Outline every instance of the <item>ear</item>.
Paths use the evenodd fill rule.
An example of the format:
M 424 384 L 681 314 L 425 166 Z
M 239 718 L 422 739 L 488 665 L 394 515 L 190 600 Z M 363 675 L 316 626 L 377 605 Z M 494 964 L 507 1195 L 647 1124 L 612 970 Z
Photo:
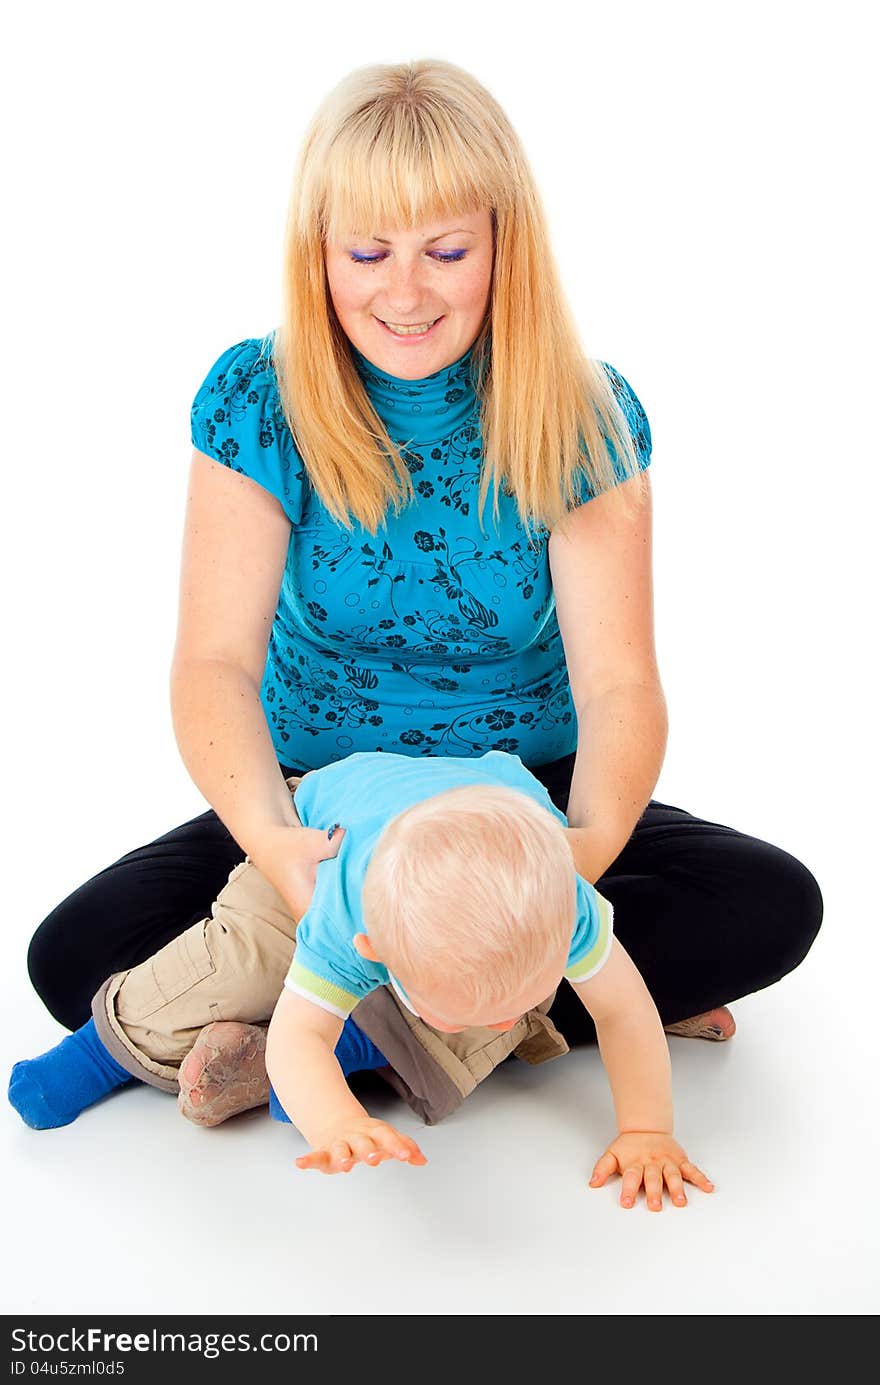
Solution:
M 353 941 L 355 949 L 362 957 L 373 962 L 380 963 L 381 959 L 376 954 L 374 950 L 367 934 L 363 933 L 359 933 L 354 936 Z

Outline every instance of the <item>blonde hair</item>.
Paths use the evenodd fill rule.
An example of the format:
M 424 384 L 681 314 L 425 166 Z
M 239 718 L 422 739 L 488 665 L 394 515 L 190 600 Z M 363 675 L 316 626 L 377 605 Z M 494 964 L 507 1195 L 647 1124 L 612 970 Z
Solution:
M 476 1008 L 517 995 L 559 956 L 561 976 L 571 944 L 576 914 L 576 875 L 563 824 L 528 795 L 506 786 L 470 785 L 438 793 L 395 816 L 384 828 L 368 864 L 361 893 L 364 922 L 372 945 L 393 975 L 428 994 L 437 987 L 453 988 L 465 1004 Z
M 315 491 L 332 517 L 349 529 L 353 518 L 375 535 L 391 504 L 397 514 L 415 495 L 405 459 L 369 399 L 328 293 L 324 243 L 347 234 L 372 234 L 379 226 L 410 227 L 456 212 L 489 208 L 493 219 L 494 261 L 488 313 L 474 344 L 470 367 L 480 406 L 483 458 L 478 504 L 481 521 L 490 482 L 495 481 L 494 516 L 502 486 L 513 493 L 523 525 L 555 526 L 578 503 L 576 477 L 584 471 L 593 495 L 617 487 L 617 500 L 627 507 L 644 496 L 645 485 L 628 423 L 603 367 L 584 354 L 559 280 L 538 191 L 519 138 L 499 104 L 473 76 L 447 61 L 423 60 L 400 64 L 366 66 L 349 73 L 323 101 L 306 133 L 295 170 L 285 233 L 282 317 L 271 347 L 283 411 Z M 616 482 L 634 476 L 634 496 Z

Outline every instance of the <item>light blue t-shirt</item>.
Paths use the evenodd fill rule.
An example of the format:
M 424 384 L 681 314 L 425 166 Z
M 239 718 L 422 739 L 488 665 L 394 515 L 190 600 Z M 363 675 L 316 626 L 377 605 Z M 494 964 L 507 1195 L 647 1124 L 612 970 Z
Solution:
M 240 342 L 221 353 L 197 392 L 191 410 L 192 443 L 198 450 L 259 483 L 278 500 L 293 526 L 261 684 L 261 699 L 279 763 L 291 769 L 312 770 L 357 752 L 381 750 L 410 756 L 479 757 L 491 749 L 514 753 L 528 766 L 542 765 L 576 750 L 577 723 L 552 589 L 546 527 L 525 533 L 512 495 L 500 494 L 497 527 L 493 517 L 494 486 L 490 486 L 481 526 L 476 507 L 482 460 L 479 402 L 471 376 L 472 348 L 454 363 L 420 380 L 404 380 L 382 372 L 352 347 L 352 358 L 372 404 L 402 451 L 414 486 L 414 500 L 395 516 L 391 510 L 376 537 L 357 523 L 350 532 L 331 517 L 313 491 L 282 411 L 270 335 Z M 632 432 L 641 469 L 651 462 L 651 433 L 642 405 L 624 377 L 602 362 Z M 584 473 L 578 500 L 592 499 Z
M 567 817 L 555 806 L 546 789 L 514 754 L 493 750 L 480 757 L 417 758 L 384 752 L 359 752 L 310 774 L 295 788 L 294 803 L 303 826 L 327 830 L 339 822 L 347 830 L 336 856 L 319 864 L 313 898 L 297 929 L 295 955 L 284 985 L 340 1018 L 345 1018 L 363 997 L 380 985 L 391 984 L 411 1010 L 402 989 L 384 966 L 362 958 L 352 943 L 356 934 L 366 932 L 361 906 L 361 889 L 374 846 L 387 823 L 410 806 L 449 789 L 477 784 L 501 784 L 527 794 L 567 826 Z M 585 981 L 601 967 L 611 950 L 613 906 L 578 874 L 571 946 L 565 976 L 573 982 Z

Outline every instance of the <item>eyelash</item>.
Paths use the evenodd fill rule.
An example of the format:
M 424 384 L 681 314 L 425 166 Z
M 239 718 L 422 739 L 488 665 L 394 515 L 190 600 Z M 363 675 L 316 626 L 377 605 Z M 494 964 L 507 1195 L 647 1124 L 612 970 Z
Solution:
M 467 253 L 466 249 L 452 252 L 434 252 L 433 256 L 437 262 L 444 264 L 460 262 Z M 372 265 L 381 262 L 385 257 L 384 253 L 371 257 L 358 256 L 355 252 L 350 252 L 350 258 L 354 263 L 364 265 Z

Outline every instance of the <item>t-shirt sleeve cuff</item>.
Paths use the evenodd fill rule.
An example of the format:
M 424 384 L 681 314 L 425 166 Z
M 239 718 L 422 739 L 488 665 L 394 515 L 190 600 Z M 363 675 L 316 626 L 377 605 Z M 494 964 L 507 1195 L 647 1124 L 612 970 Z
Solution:
M 301 996 L 341 1019 L 345 1020 L 362 998 L 352 993 L 320 976 L 303 966 L 294 959 L 285 980 L 285 988 Z
M 585 982 L 599 971 L 610 955 L 613 939 L 613 905 L 595 890 L 594 897 L 598 918 L 598 930 L 593 944 L 584 955 L 568 967 L 564 973 L 565 978 L 574 984 Z

